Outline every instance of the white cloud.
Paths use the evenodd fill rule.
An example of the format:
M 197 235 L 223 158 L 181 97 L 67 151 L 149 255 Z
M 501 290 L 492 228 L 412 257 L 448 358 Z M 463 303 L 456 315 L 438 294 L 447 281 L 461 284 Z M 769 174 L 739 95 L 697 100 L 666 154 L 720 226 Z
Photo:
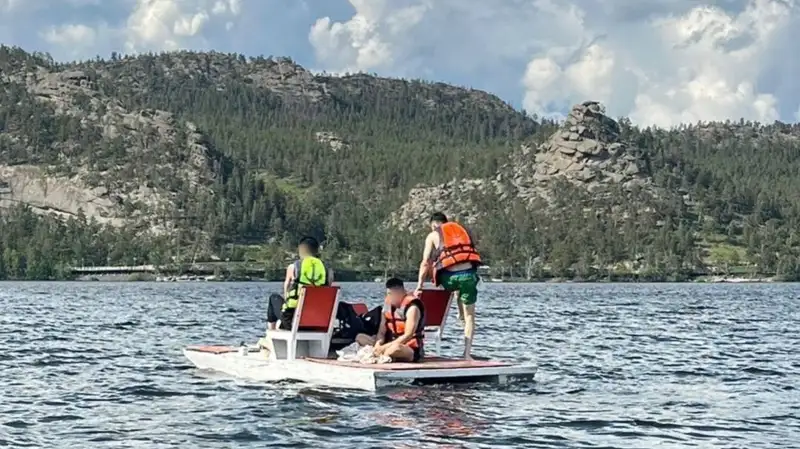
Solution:
M 0 40 L 12 43 L 20 43 L 27 48 L 38 49 L 43 44 L 51 51 L 62 58 L 85 58 L 114 51 L 137 52 L 170 50 L 214 46 L 205 38 L 214 32 L 233 28 L 232 24 L 242 13 L 242 0 L 63 0 L 56 2 L 49 0 L 0 0 Z M 31 34 L 39 37 L 41 43 L 33 41 L 33 45 L 25 45 L 30 39 Z
M 99 48 L 105 48 L 108 40 L 116 35 L 118 31 L 108 28 L 107 24 L 101 23 L 93 27 L 82 24 L 64 24 L 56 26 L 51 26 L 40 33 L 40 37 L 50 46 L 49 50 L 56 50 L 57 53 L 72 59 L 83 59 L 96 55 Z
M 56 27 L 51 27 L 47 32 L 43 34 L 43 38 L 49 43 L 55 45 L 62 45 L 67 46 L 82 45 L 91 46 L 95 44 L 96 34 L 95 29 L 81 24 L 67 24 Z
M 636 4 L 621 0 L 536 0 L 526 3 L 510 0 L 498 0 L 490 5 L 480 0 L 423 0 L 399 2 L 404 6 L 389 7 L 387 2 L 351 2 L 357 13 L 348 21 L 337 23 L 322 18 L 313 28 L 309 38 L 326 70 L 375 69 L 404 74 L 406 65 L 416 68 L 447 59 L 449 72 L 477 71 L 481 64 L 499 72 L 511 62 L 528 62 L 520 71 L 522 105 L 531 112 L 547 115 L 563 111 L 571 104 L 589 99 L 605 102 L 613 115 L 628 115 L 637 123 L 673 126 L 679 123 L 742 117 L 769 122 L 780 117 L 780 101 L 768 86 L 759 85 L 774 46 L 781 33 L 796 24 L 797 8 L 794 0 L 748 0 L 740 10 L 724 9 L 715 2 L 658 1 Z M 414 7 L 418 13 L 410 21 L 397 18 Z M 424 52 L 426 46 L 433 49 L 422 64 L 414 57 Z M 389 25 L 400 22 L 404 25 L 391 32 Z M 491 87 L 491 81 L 479 80 L 481 87 Z M 796 40 L 800 31 L 789 34 Z M 455 52 L 459 59 L 447 57 Z
M 209 24 L 212 16 L 235 16 L 241 12 L 241 6 L 239 0 L 218 1 L 198 0 L 137 0 L 136 6 L 127 20 L 125 46 L 127 51 L 136 52 L 154 50 L 173 50 L 184 48 L 191 38 L 202 37 L 203 29 Z
M 286 54 L 312 68 L 332 72 L 373 71 L 385 75 L 452 81 L 497 93 L 503 98 L 541 115 L 559 115 L 574 103 L 590 99 L 603 101 L 612 115 L 628 115 L 635 123 L 666 125 L 716 119 L 794 120 L 800 98 L 800 61 L 796 56 L 800 27 L 800 0 L 531 0 L 328 0 L 317 2 L 281 0 L 0 0 L 0 41 L 51 52 L 56 58 L 83 58 L 114 51 L 137 52 L 179 49 L 215 49 L 253 54 Z
M 664 125 L 675 125 L 680 122 L 695 122 L 699 120 L 717 120 L 732 117 L 742 117 L 765 121 L 778 120 L 777 97 L 767 92 L 760 92 L 756 86 L 774 31 L 789 24 L 790 4 L 774 0 L 757 0 L 751 2 L 746 9 L 738 14 L 732 14 L 715 7 L 699 6 L 680 16 L 665 18 L 654 23 L 665 44 L 658 53 L 674 66 L 665 70 L 662 64 L 652 66 L 640 65 L 646 72 L 642 75 L 647 87 L 638 92 L 635 107 L 631 114 L 633 120 Z
M 328 17 L 319 18 L 309 31 L 309 40 L 314 48 L 318 62 L 333 72 L 347 72 L 368 71 L 389 68 L 396 63 L 400 46 L 397 42 L 409 38 L 408 32 L 422 19 L 431 2 L 424 1 L 417 5 L 397 8 L 390 7 L 390 0 L 349 0 L 355 10 L 355 15 L 345 23 L 334 22 Z

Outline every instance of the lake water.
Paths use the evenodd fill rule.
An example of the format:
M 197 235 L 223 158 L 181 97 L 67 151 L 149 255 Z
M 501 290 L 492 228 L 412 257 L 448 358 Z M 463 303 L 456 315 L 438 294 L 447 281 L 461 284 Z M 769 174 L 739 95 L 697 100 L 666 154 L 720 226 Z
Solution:
M 313 388 L 295 383 L 253 384 L 195 370 L 180 353 L 186 344 L 254 342 L 264 332 L 265 294 L 279 288 L 279 284 L 12 283 L 0 283 L 0 426 L 0 447 L 73 448 L 370 448 L 389 447 L 546 448 L 784 448 L 800 446 L 800 285 L 576 284 L 490 284 L 482 286 L 475 353 L 480 355 L 539 363 L 536 383 L 502 388 L 487 386 L 397 388 L 380 394 Z M 381 284 L 343 284 L 343 300 L 370 298 L 371 305 L 380 303 Z M 461 350 L 460 329 L 452 327 L 445 343 L 445 351 L 456 355 Z

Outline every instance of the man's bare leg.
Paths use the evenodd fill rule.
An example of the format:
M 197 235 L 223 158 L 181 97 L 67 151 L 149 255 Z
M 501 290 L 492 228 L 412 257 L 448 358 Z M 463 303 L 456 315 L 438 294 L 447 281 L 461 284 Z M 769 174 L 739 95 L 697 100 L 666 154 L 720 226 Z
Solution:
M 472 348 L 473 338 L 475 323 L 475 304 L 471 304 L 469 305 L 463 306 L 464 310 L 465 325 L 464 328 L 464 358 L 467 360 L 472 360 L 471 352 Z
M 406 345 L 400 345 L 396 350 L 390 353 L 384 354 L 388 356 L 392 359 L 392 362 L 413 362 L 414 358 L 414 352 L 411 348 Z
M 358 334 L 355 339 L 355 342 L 360 346 L 372 346 L 374 345 L 376 341 L 376 337 L 365 334 Z
M 460 300 L 460 292 L 456 291 L 451 294 L 452 299 L 456 302 L 457 306 L 458 318 L 460 324 L 463 328 L 465 326 L 464 307 Z

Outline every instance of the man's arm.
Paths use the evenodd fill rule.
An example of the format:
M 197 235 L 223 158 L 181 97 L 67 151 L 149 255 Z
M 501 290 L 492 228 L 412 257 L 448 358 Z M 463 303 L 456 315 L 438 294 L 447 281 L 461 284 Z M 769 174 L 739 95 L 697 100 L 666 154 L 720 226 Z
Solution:
M 430 260 L 432 252 L 435 248 L 435 243 L 434 241 L 435 233 L 432 232 L 428 234 L 425 240 L 422 258 L 418 274 L 418 281 L 416 290 L 421 290 L 424 284 L 424 282 L 431 268 L 431 262 Z
M 383 344 L 385 339 L 386 329 L 386 319 L 384 314 L 382 312 L 381 316 L 378 333 L 376 337 L 376 346 L 379 346 Z
M 294 264 L 290 264 L 286 269 L 285 278 L 283 286 L 284 294 L 284 298 L 285 300 L 288 296 L 289 289 L 294 279 Z
M 420 310 L 418 306 L 415 305 L 408 308 L 405 323 L 405 327 L 404 334 L 400 337 L 392 341 L 392 345 L 396 345 L 399 346 L 404 344 L 414 338 L 419 317 Z

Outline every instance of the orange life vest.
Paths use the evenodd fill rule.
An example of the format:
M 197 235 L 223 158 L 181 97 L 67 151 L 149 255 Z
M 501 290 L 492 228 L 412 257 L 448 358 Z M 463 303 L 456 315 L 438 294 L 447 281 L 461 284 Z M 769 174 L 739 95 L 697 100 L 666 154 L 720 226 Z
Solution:
M 437 232 L 439 236 L 439 245 L 437 249 L 433 271 L 433 276 L 434 284 L 439 285 L 437 278 L 437 273 L 450 267 L 461 263 L 468 262 L 475 267 L 482 265 L 481 257 L 475 248 L 473 240 L 468 230 L 459 224 L 454 222 L 447 222 L 437 228 Z
M 399 308 L 392 306 L 387 297 L 388 310 L 385 310 L 384 315 L 386 322 L 386 328 L 387 332 L 386 339 L 387 342 L 399 338 L 405 334 L 405 324 L 409 307 L 416 305 L 420 311 L 418 321 L 413 338 L 406 343 L 411 349 L 422 348 L 424 339 L 424 310 L 422 302 L 418 299 L 408 294 L 403 300 Z

